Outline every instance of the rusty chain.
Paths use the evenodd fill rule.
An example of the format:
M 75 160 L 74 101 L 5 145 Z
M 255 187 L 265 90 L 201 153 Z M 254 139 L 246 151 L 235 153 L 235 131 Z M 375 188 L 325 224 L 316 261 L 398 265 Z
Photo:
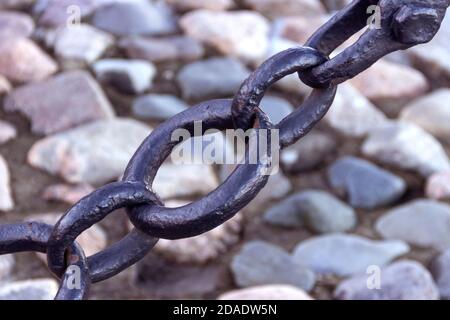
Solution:
M 0 254 L 30 251 L 46 252 L 49 269 L 60 279 L 61 285 L 55 299 L 77 300 L 86 298 L 91 283 L 108 279 L 142 259 L 160 239 L 177 239 L 195 236 L 211 230 L 231 218 L 254 198 L 267 182 L 267 163 L 240 164 L 223 184 L 200 200 L 178 208 L 166 208 L 152 189 L 152 184 L 159 167 L 170 154 L 177 143 L 171 140 L 171 135 L 174 130 L 181 128 L 193 133 L 195 121 L 202 121 L 204 131 L 211 129 L 278 129 L 280 146 L 289 146 L 307 134 L 327 112 L 334 100 L 337 85 L 359 74 L 387 54 L 430 41 L 438 31 L 447 9 L 450 5 L 450 0 L 355 0 L 336 14 L 318 30 L 303 47 L 292 48 L 277 54 L 266 61 L 249 76 L 233 99 L 214 100 L 201 103 L 173 117 L 158 127 L 146 138 L 129 163 L 121 182 L 112 183 L 100 188 L 81 200 L 62 216 L 55 226 L 34 222 L 0 225 Z M 275 126 L 258 107 L 267 88 L 280 79 L 296 71 L 303 82 L 315 89 L 300 107 Z M 86 258 L 82 249 L 75 240 L 80 234 L 118 208 L 126 208 L 129 218 L 135 227 L 129 234 L 117 243 L 94 255 Z M 376 28 L 368 28 L 356 42 L 330 60 L 329 55 L 351 37 L 367 26 L 368 19 L 367 8 L 377 4 L 381 14 L 380 25 Z M 73 265 L 79 269 L 80 287 L 72 288 L 68 283 Z M 257 151 L 247 144 L 246 157 Z

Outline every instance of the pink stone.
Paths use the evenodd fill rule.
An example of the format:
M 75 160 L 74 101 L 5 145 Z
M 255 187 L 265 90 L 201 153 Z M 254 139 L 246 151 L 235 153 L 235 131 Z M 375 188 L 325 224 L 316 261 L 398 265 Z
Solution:
M 32 41 L 27 38 L 5 36 L 0 38 L 0 74 L 12 81 L 17 82 L 23 82 L 38 81 L 46 78 L 56 72 L 58 68 L 57 65 L 51 57 L 43 51 Z
M 186 34 L 195 39 L 213 47 L 225 55 L 240 58 L 247 61 L 253 61 L 262 57 L 268 48 L 269 43 L 268 39 L 270 30 L 268 20 L 261 15 L 253 11 L 232 11 L 226 12 L 205 10 L 201 9 L 187 13 L 180 20 L 180 25 Z
M 295 16 L 285 17 L 277 19 L 274 23 L 274 28 L 277 34 L 282 37 L 298 43 L 303 44 L 307 41 L 309 37 L 313 35 L 316 30 L 326 21 L 326 16 L 322 16 L 307 17 L 299 16 Z
M 424 75 L 418 71 L 412 68 L 407 66 L 380 60 L 370 68 L 349 81 L 355 87 L 372 102 L 390 116 L 397 116 L 403 107 L 408 103 L 416 98 L 421 96 L 427 92 L 429 85 Z
M 439 172 L 431 176 L 427 181 L 425 192 L 427 197 L 437 200 L 450 199 L 450 171 L 445 171 L 443 172 Z
M 76 203 L 81 199 L 95 190 L 91 185 L 87 184 L 70 185 L 66 184 L 56 184 L 50 186 L 45 189 L 42 196 L 45 200 L 52 201 L 60 201 L 65 202 L 72 205 Z
M 89 73 L 82 71 L 70 71 L 51 78 L 43 82 L 33 83 L 20 87 L 15 90 L 7 97 L 4 107 L 6 111 L 20 111 L 28 117 L 31 121 L 33 132 L 46 135 L 64 130 L 96 120 L 114 118 L 114 112 L 112 107 L 98 84 Z
M 0 145 L 9 141 L 9 140 L 14 139 L 17 135 L 17 131 L 15 127 L 9 123 L 4 121 L 0 120 Z

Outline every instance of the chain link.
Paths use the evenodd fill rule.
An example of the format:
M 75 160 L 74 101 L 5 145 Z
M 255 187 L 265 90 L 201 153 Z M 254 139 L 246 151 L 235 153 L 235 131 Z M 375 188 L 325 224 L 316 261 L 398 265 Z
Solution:
M 350 79 L 368 68 L 382 57 L 392 52 L 430 41 L 437 32 L 450 4 L 450 0 L 356 0 L 340 11 L 319 29 L 307 42 L 305 46 L 286 50 L 270 58 L 254 71 L 243 84 L 233 100 L 214 100 L 201 103 L 173 117 L 161 125 L 142 143 L 129 163 L 121 182 L 112 183 L 100 188 L 81 200 L 62 216 L 55 226 L 34 222 L 0 225 L 0 255 L 25 251 L 35 251 L 47 253 L 49 269 L 60 279 L 61 285 L 55 299 L 77 300 L 86 298 L 91 283 L 108 279 L 140 260 L 150 251 L 160 238 L 177 239 L 195 236 L 211 230 L 231 218 L 254 198 L 267 182 L 267 162 L 261 161 L 255 164 L 244 163 L 238 166 L 223 184 L 200 200 L 178 208 L 166 208 L 151 188 L 158 169 L 178 143 L 170 140 L 175 129 L 186 129 L 192 134 L 194 130 L 194 122 L 202 121 L 203 130 L 213 129 L 279 129 L 280 147 L 289 146 L 308 133 L 324 116 L 332 104 L 336 93 L 336 85 Z M 273 125 L 258 106 L 268 87 L 287 75 L 295 72 L 299 74 L 300 79 L 315 89 L 302 105 L 277 125 Z M 80 234 L 118 208 L 125 208 L 135 228 L 122 240 L 87 259 L 82 249 L 75 240 Z M 381 23 L 379 28 L 368 28 L 356 42 L 331 59 L 327 57 L 348 39 L 367 26 L 367 8 L 372 5 L 378 5 L 381 11 Z M 71 266 L 77 267 L 80 284 L 79 288 L 71 288 Z M 246 145 L 246 159 L 257 151 L 254 146 Z M 271 155 L 270 147 L 267 156 Z

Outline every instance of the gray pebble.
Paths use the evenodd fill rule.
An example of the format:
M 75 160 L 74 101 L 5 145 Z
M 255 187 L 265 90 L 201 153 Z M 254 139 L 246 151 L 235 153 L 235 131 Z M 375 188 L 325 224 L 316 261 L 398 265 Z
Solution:
M 369 274 L 353 277 L 340 283 L 334 294 L 337 299 L 348 300 L 439 300 L 439 292 L 429 272 L 419 262 L 408 260 L 403 260 L 394 263 L 382 269 L 381 268 L 379 287 L 377 288 L 371 278 L 377 276 L 374 274 Z
M 20 281 L 8 283 L 0 286 L 0 300 L 52 300 L 55 296 L 57 292 L 58 288 L 57 282 L 53 279 L 34 279 L 32 280 Z
M 129 1 L 125 2 L 118 2 L 99 8 L 95 13 L 92 20 L 94 25 L 99 28 L 120 36 L 133 35 L 161 35 L 175 32 L 177 29 L 175 17 L 170 9 L 165 3 L 161 2 L 154 3 L 147 1 Z
M 153 119 L 164 120 L 170 118 L 175 115 L 187 109 L 188 105 L 177 97 L 171 95 L 157 94 L 149 94 L 144 96 L 138 97 L 133 103 L 132 107 L 134 115 L 140 118 L 147 119 Z
M 406 184 L 404 180 L 397 176 L 365 160 L 349 156 L 340 159 L 331 166 L 328 171 L 328 176 L 331 186 L 337 190 L 347 195 L 350 203 L 354 207 L 358 208 L 371 209 L 391 204 L 398 200 L 402 196 L 406 190 Z
M 295 249 L 293 255 L 297 262 L 311 269 L 315 272 L 321 274 L 333 274 L 339 276 L 348 276 L 354 274 L 366 272 L 367 268 L 372 265 L 383 266 L 395 258 L 409 252 L 409 246 L 405 243 L 401 241 L 377 241 L 355 235 L 339 234 L 330 234 L 311 238 L 300 243 Z
M 183 67 L 177 76 L 177 82 L 181 89 L 184 98 L 191 100 L 203 100 L 209 98 L 219 98 L 232 96 L 239 88 L 242 82 L 246 79 L 249 74 L 248 69 L 242 63 L 235 59 L 231 58 L 213 58 L 206 60 L 192 63 Z
M 337 145 L 336 141 L 329 135 L 318 131 L 313 131 L 294 144 L 286 148 L 281 151 L 280 160 L 284 171 L 295 174 L 301 172 L 315 169 L 318 166 L 336 149 Z
M 443 253 L 435 258 L 432 262 L 430 266 L 430 270 L 439 289 L 440 295 L 442 299 L 450 300 L 450 250 L 448 250 Z
M 260 108 L 264 111 L 269 118 L 273 124 L 277 124 L 283 119 L 291 113 L 294 109 L 291 103 L 285 99 L 274 96 L 265 96 L 262 100 L 260 104 Z
M 124 93 L 133 94 L 139 94 L 151 88 L 153 80 L 157 73 L 156 68 L 152 63 L 142 60 L 109 59 L 105 59 L 94 63 L 93 68 L 97 78 L 100 82 L 111 85 Z
M 311 290 L 315 282 L 315 278 L 314 273 L 304 267 L 299 263 L 293 260 L 291 256 L 282 249 L 274 245 L 260 241 L 253 241 L 244 245 L 239 254 L 234 257 L 231 264 L 231 268 L 236 284 L 240 287 L 247 287 L 268 284 L 289 284 L 298 287 L 307 291 Z
M 263 217 L 265 221 L 272 224 L 285 227 L 297 227 L 306 226 L 312 230 L 319 233 L 342 232 L 352 229 L 356 224 L 357 218 L 353 209 L 332 195 L 326 192 L 317 190 L 310 190 L 295 194 L 289 197 L 268 210 Z
M 375 228 L 385 239 L 399 239 L 420 247 L 431 248 L 442 251 L 450 248 L 450 205 L 445 203 L 432 200 L 415 200 L 406 204 L 393 209 L 388 212 L 376 221 Z

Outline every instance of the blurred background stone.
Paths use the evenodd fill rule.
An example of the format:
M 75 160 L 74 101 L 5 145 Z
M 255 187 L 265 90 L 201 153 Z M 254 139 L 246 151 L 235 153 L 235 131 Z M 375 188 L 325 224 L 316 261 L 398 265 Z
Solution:
M 58 290 L 58 283 L 53 279 L 34 279 L 32 280 L 20 281 L 8 283 L 0 285 L 0 300 L 53 300 Z
M 393 209 L 388 212 L 378 220 L 375 226 L 376 230 L 386 239 L 399 239 L 414 245 L 422 247 L 426 247 L 441 251 L 450 248 L 450 236 L 447 231 L 447 227 L 450 223 L 450 205 L 431 200 L 414 200 L 414 201 Z
M 113 45 L 114 40 L 112 36 L 89 25 L 85 24 L 81 24 L 74 27 L 64 27 L 56 31 L 54 42 L 54 47 L 55 53 L 62 66 L 66 69 L 81 68 L 89 65 L 98 59 L 103 55 L 107 48 Z
M 382 269 L 380 288 L 373 290 L 369 289 L 367 285 L 367 275 L 357 276 L 351 278 L 343 281 L 338 287 L 335 292 L 335 296 L 339 299 L 348 300 L 435 300 L 439 299 L 439 292 L 429 272 L 421 265 L 415 261 L 403 260 L 394 263 Z
M 177 299 L 196 298 L 203 298 L 213 296 L 218 290 L 223 290 L 224 285 L 224 278 L 227 272 L 226 267 L 219 264 L 209 264 L 202 267 L 197 265 L 185 264 L 175 264 L 163 258 L 151 253 L 139 264 L 139 285 L 145 289 L 145 294 L 156 299 L 179 298 Z
M 267 20 L 259 14 L 249 11 L 242 11 L 222 12 L 203 10 L 198 10 L 186 14 L 181 18 L 180 23 L 181 27 L 186 34 L 213 47 L 225 55 L 240 58 L 246 61 L 251 61 L 260 58 L 266 51 L 268 44 L 269 25 Z
M 201 43 L 190 37 L 182 36 L 161 37 L 157 38 L 132 36 L 123 39 L 119 42 L 119 46 L 123 48 L 126 52 L 128 57 L 134 59 L 142 59 L 154 62 L 160 62 L 173 60 L 190 61 L 200 59 L 204 54 L 204 49 Z
M 280 16 L 303 15 L 307 16 L 310 15 L 315 15 L 324 14 L 325 10 L 323 6 L 320 1 L 310 0 L 244 0 L 244 4 L 255 10 L 260 12 L 267 16 L 272 18 Z
M 313 231 L 319 233 L 343 232 L 348 231 L 355 227 L 357 218 L 353 209 L 333 196 L 323 191 L 313 190 L 308 190 L 292 195 L 268 210 L 264 215 L 264 220 L 271 224 L 291 228 L 306 226 Z
M 441 298 L 448 300 L 450 299 L 450 268 L 449 270 L 450 264 L 450 251 L 448 250 L 433 259 L 431 264 L 430 269 L 440 293 Z
M 260 108 L 264 111 L 271 121 L 272 123 L 277 124 L 287 116 L 294 110 L 290 102 L 284 99 L 274 96 L 266 95 L 262 100 L 260 104 Z
M 337 160 L 328 170 L 328 175 L 331 186 L 343 195 L 347 195 L 350 203 L 353 207 L 360 208 L 370 209 L 395 203 L 406 191 L 406 185 L 405 181 L 389 172 L 378 167 L 367 161 L 353 157 L 347 157 Z
M 246 244 L 238 255 L 235 256 L 231 264 L 231 268 L 236 284 L 240 287 L 245 287 L 269 284 L 288 284 L 298 287 L 307 291 L 311 290 L 314 285 L 315 277 L 313 272 L 302 266 L 302 264 L 296 261 L 286 252 L 280 248 L 271 244 L 260 241 L 254 241 Z
M 299 15 L 298 16 L 294 16 L 280 17 L 274 20 L 273 25 L 273 33 L 285 39 L 292 41 L 298 45 L 305 44 L 309 37 L 327 20 L 325 15 L 321 15 L 309 16 L 307 17 Z
M 402 169 L 415 171 L 425 177 L 427 177 L 434 173 L 450 169 L 450 161 L 441 144 L 432 136 L 419 127 L 410 123 L 400 122 L 392 122 L 379 129 L 372 131 L 362 146 L 362 150 L 363 154 L 387 165 L 391 165 Z
M 97 82 L 92 78 L 90 74 L 84 71 L 72 71 L 66 73 L 60 74 L 43 82 L 37 83 L 32 83 L 15 89 L 7 98 L 4 105 L 5 110 L 10 111 L 20 111 L 31 119 L 32 129 L 35 133 L 50 134 L 100 119 L 108 119 L 114 117 L 114 111 Z M 77 107 L 80 105 L 84 106 L 81 108 Z
M 159 169 L 156 175 L 154 183 L 154 189 L 162 199 L 169 199 L 179 197 L 184 197 L 196 195 L 204 195 L 215 189 L 219 184 L 218 180 L 211 166 L 204 164 L 190 164 L 178 165 L 170 163 L 164 163 Z
M 149 94 L 137 98 L 133 103 L 133 112 L 136 117 L 144 119 L 152 119 L 163 120 L 168 119 L 185 110 L 189 107 L 186 103 L 177 97 L 170 95 L 153 94 Z
M 0 256 L 0 289 L 1 287 L 1 283 L 9 278 L 12 272 L 15 262 L 14 256 L 11 254 L 7 254 L 9 255 L 4 255 Z
M 313 130 L 313 131 L 291 146 L 281 151 L 280 161 L 284 170 L 293 174 L 314 169 L 318 166 L 336 150 L 337 144 L 333 137 L 322 132 Z
M 428 178 L 425 191 L 427 196 L 430 198 L 437 200 L 450 199 L 450 171 L 446 171 L 442 172 L 439 172 L 433 175 Z
M 237 290 L 230 291 L 223 294 L 218 297 L 218 300 L 313 300 L 307 293 L 300 289 L 292 286 L 286 285 L 266 285 L 262 286 L 258 286 Z
M 380 60 L 371 67 L 351 80 L 349 82 L 371 101 L 389 115 L 393 116 L 397 116 L 399 112 L 405 104 L 426 93 L 428 89 L 428 82 L 422 73 L 410 67 L 392 63 L 384 60 Z
M 93 187 L 88 184 L 69 185 L 67 184 L 54 184 L 56 185 L 51 185 L 44 189 L 42 196 L 45 200 L 52 201 L 61 201 L 72 205 L 76 203 L 83 198 L 95 190 Z
M 413 123 L 419 126 L 440 140 L 450 144 L 450 108 L 448 107 L 450 99 L 450 89 L 441 89 L 414 101 L 405 107 L 401 113 L 400 118 L 405 121 Z
M 30 165 L 45 170 L 51 174 L 58 174 L 68 182 L 73 183 L 84 183 L 99 184 L 108 182 L 121 176 L 129 160 L 143 140 L 152 132 L 151 128 L 135 120 L 124 118 L 101 120 L 50 136 L 35 143 L 28 153 L 28 161 Z M 118 136 L 117 132 L 122 132 Z
M 380 111 L 366 98 L 351 86 L 347 84 L 339 86 L 334 102 L 330 110 L 324 118 L 324 121 L 330 125 L 334 129 L 341 134 L 351 137 L 361 137 L 365 136 L 372 131 L 381 127 L 387 122 L 385 115 Z
M 4 107 L 6 111 L 20 111 L 31 120 L 32 129 L 35 133 L 50 134 L 81 125 L 96 120 L 114 118 L 114 110 L 98 84 L 89 73 L 79 70 L 62 73 L 43 82 L 33 83 L 15 89 L 5 100 Z
M 4 158 L 0 154 L 0 211 L 6 211 L 11 210 L 14 206 L 14 202 L 12 197 L 11 184 L 10 186 L 11 181 L 9 169 L 8 165 Z
M 23 9 L 27 7 L 32 4 L 35 0 L 3 0 L 0 4 L 0 9 Z
M 33 33 L 34 29 L 34 22 L 31 17 L 25 14 L 18 12 L 14 12 L 0 11 L 0 37 L 10 36 L 13 37 L 28 37 Z
M 15 127 L 11 124 L 7 122 L 0 120 L 0 145 L 5 143 L 17 137 L 17 131 Z
M 332 11 L 341 9 L 345 7 L 347 5 L 353 1 L 351 0 L 326 0 L 322 1 L 326 7 L 328 9 Z
M 120 91 L 129 94 L 141 94 L 152 87 L 153 80 L 157 72 L 155 67 L 152 63 L 142 60 L 109 59 L 106 59 L 95 62 L 92 66 L 98 80 L 103 83 L 114 87 Z
M 5 36 L 0 39 L 0 55 L 2 58 L 0 61 L 0 74 L 12 81 L 19 82 L 27 82 L 41 80 L 48 77 L 56 72 L 58 68 L 56 63 L 48 54 L 44 52 L 32 41 L 26 38 Z
M 272 200 L 280 200 L 290 192 L 291 192 L 293 187 L 290 181 L 279 169 L 278 172 L 270 176 L 266 185 L 258 194 L 253 201 L 251 205 L 257 206 L 257 205 L 266 203 Z
M 176 9 L 180 11 L 188 11 L 198 9 L 221 10 L 225 10 L 231 8 L 234 4 L 233 0 L 167 0 L 167 3 L 172 6 Z
M 67 24 L 69 18 L 75 13 L 80 13 L 80 18 L 84 18 L 90 15 L 98 8 L 102 5 L 110 2 L 114 2 L 116 0 L 36 0 L 36 3 L 33 9 L 33 11 L 38 18 L 38 24 L 47 27 L 55 27 L 65 25 Z
M 119 36 L 132 35 L 160 35 L 173 33 L 177 30 L 175 17 L 170 8 L 163 2 L 152 2 L 139 0 L 141 1 L 134 1 L 114 2 L 108 5 L 102 6 L 95 12 L 92 21 L 95 26 L 99 28 Z
M 405 254 L 409 252 L 409 248 L 407 244 L 401 241 L 376 241 L 354 235 L 338 234 L 330 234 L 311 238 L 300 243 L 295 249 L 293 253 L 293 257 L 299 264 L 303 265 L 320 274 L 334 274 L 340 276 L 347 276 L 366 272 L 367 268 L 372 265 L 383 266 L 397 257 Z
M 213 96 L 219 97 L 230 96 L 234 94 L 239 88 L 242 82 L 249 74 L 248 69 L 236 59 L 228 58 L 212 58 L 207 60 L 192 63 L 185 66 L 181 69 L 177 76 L 177 82 L 181 89 L 183 97 L 188 100 L 201 100 L 209 98 Z
M 4 77 L 0 75 L 0 96 L 1 96 L 6 93 L 8 93 L 11 89 L 11 85 L 8 80 Z

